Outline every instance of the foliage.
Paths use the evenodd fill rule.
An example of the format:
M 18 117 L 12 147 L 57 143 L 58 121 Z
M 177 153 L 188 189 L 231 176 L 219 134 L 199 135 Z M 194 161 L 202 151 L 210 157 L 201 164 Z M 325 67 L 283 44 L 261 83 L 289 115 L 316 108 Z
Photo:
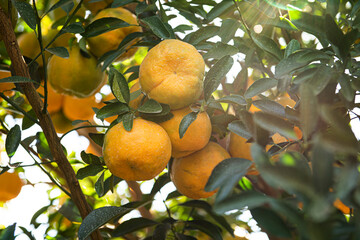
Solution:
M 106 129 L 119 122 L 123 123 L 126 130 L 130 132 L 134 116 L 157 122 L 164 122 L 172 117 L 169 106 L 151 99 L 143 101 L 139 109 L 130 108 L 129 102 L 139 96 L 139 92 L 130 93 L 131 81 L 139 76 L 139 65 L 149 49 L 165 39 L 178 39 L 191 44 L 203 55 L 207 68 L 203 84 L 204 96 L 195 107 L 205 109 L 210 117 L 213 129 L 212 140 L 224 144 L 231 132 L 246 138 L 251 145 L 252 159 L 229 158 L 215 168 L 206 187 L 208 191 L 220 188 L 214 198 L 199 200 L 187 199 L 176 191 L 169 193 L 163 202 L 167 212 L 151 211 L 155 196 L 168 187 L 170 169 L 156 178 L 151 191 L 137 198 L 130 197 L 131 191 L 124 188 L 125 181 L 114 176 L 108 171 L 101 156 L 84 152 L 80 154 L 66 153 L 93 211 L 84 219 L 80 219 L 79 213 L 71 198 L 64 204 L 59 204 L 65 197 L 68 188 L 51 154 L 47 140 L 41 131 L 24 139 L 22 131 L 39 123 L 21 89 L 19 83 L 32 82 L 38 87 L 41 78 L 46 80 L 46 68 L 38 68 L 35 58 L 43 58 L 45 50 L 61 58 L 67 58 L 70 52 L 63 46 L 53 47 L 52 43 L 65 33 L 77 34 L 68 40 L 67 45 L 79 44 L 83 55 L 89 54 L 86 44 L 86 39 L 114 29 L 123 28 L 129 25 L 118 18 L 100 19 L 90 23 L 94 16 L 88 12 L 84 17 L 76 15 L 84 1 L 60 0 L 55 3 L 47 0 L 27 1 L 13 0 L 14 5 L 20 16 L 15 29 L 17 35 L 23 32 L 36 32 L 42 52 L 27 61 L 32 79 L 17 76 L 1 79 L 1 82 L 15 82 L 14 96 L 1 95 L 1 132 L 6 138 L 6 151 L 11 161 L 1 169 L 22 168 L 22 163 L 12 163 L 11 158 L 21 146 L 34 158 L 34 167 L 40 167 L 52 179 L 54 189 L 60 188 L 65 193 L 54 199 L 35 214 L 31 223 L 38 229 L 37 217 L 46 213 L 50 222 L 47 231 L 56 230 L 56 236 L 46 239 L 68 239 L 76 236 L 84 240 L 98 227 L 105 240 L 122 236 L 126 239 L 200 239 L 202 232 L 214 239 L 223 239 L 227 232 L 232 234 L 236 225 L 251 231 L 248 225 L 237 218 L 245 210 L 250 210 L 253 217 L 270 239 L 360 239 L 360 213 L 359 142 L 355 130 L 359 120 L 360 64 L 360 2 L 351 0 L 329 1 L 211 0 L 168 0 L 127 1 L 115 0 L 107 7 L 126 6 L 134 12 L 143 31 L 127 35 L 116 48 L 98 58 L 98 63 L 108 75 L 108 83 L 115 98 L 94 109 L 96 120 L 73 121 L 74 130 L 98 129 L 89 136 L 95 147 L 101 147 Z M 2 42 L 0 42 L 0 69 L 11 70 L 11 62 Z M 121 63 L 115 60 L 131 46 L 139 48 L 134 57 Z M 283 106 L 275 101 L 281 96 L 288 96 L 296 102 L 295 107 Z M 194 113 L 185 117 L 181 124 L 182 136 L 196 117 Z M 15 224 L 0 232 L 0 238 L 13 239 Z M 46 24 L 58 31 L 53 38 L 44 43 Z M 253 160 L 259 175 L 246 175 L 250 165 L 249 160 Z M 60 9 L 66 13 L 62 18 L 49 20 L 51 13 Z M 11 124 L 5 121 L 8 115 L 22 120 L 22 126 Z M 274 143 L 271 138 L 276 132 L 287 139 L 281 143 Z M 124 215 L 137 210 L 143 215 L 123 220 Z M 294 127 L 299 127 L 303 133 L 300 138 L 294 133 Z M 334 203 L 339 200 L 346 205 L 347 212 Z M 254 113 L 249 109 L 255 104 L 261 110 Z M 117 116 L 109 125 L 103 119 Z M 23 232 L 31 239 L 31 232 L 22 227 Z M 151 213 L 152 220 L 145 216 L 144 212 Z M 56 205 L 61 206 L 58 212 L 53 210 Z M 48 97 L 45 86 L 44 101 Z

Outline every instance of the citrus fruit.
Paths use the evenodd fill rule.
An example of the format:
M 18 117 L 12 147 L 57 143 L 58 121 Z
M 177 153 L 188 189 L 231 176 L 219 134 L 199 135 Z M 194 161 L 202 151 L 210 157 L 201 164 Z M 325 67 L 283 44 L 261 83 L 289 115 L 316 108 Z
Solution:
M 218 144 L 210 141 L 204 148 L 187 156 L 181 158 L 177 158 L 173 161 L 170 175 L 173 182 L 179 192 L 184 195 L 191 198 L 195 199 L 206 198 L 211 196 L 217 191 L 207 192 L 204 189 L 204 188 L 213 170 L 217 164 L 226 159 L 230 157 L 229 153 L 222 147 Z
M 143 30 L 138 25 L 137 21 L 136 16 L 129 11 L 123 8 L 119 7 L 120 8 L 108 8 L 100 11 L 95 17 L 93 21 L 103 18 L 110 17 L 118 18 L 132 25 L 136 25 L 136 26 L 132 26 L 120 28 L 104 33 L 94 37 L 91 37 L 87 39 L 89 46 L 90 50 L 95 56 L 100 57 L 111 50 L 116 50 L 121 42 L 125 37 L 131 33 L 136 32 L 140 32 Z M 136 51 L 136 48 L 128 48 L 126 52 L 121 55 L 117 60 L 123 60 L 133 56 Z
M 66 95 L 64 98 L 63 107 L 63 112 L 66 117 L 67 118 L 72 121 L 79 120 L 91 120 L 94 114 L 93 107 L 97 108 L 101 108 L 101 104 L 96 100 L 95 95 L 85 98 L 78 98 Z
M 23 184 L 17 173 L 13 172 L 15 173 L 4 172 L 3 174 L 0 174 L 0 202 L 5 202 L 17 197 L 20 192 L 23 185 Z
M 164 129 L 156 123 L 142 119 L 135 119 L 133 122 L 133 126 L 131 131 L 126 131 L 122 122 L 117 124 L 107 131 L 104 141 L 103 150 L 103 156 L 106 164 L 111 173 L 120 178 L 130 181 L 139 181 L 148 180 L 153 178 L 163 171 L 171 157 L 171 142 L 169 137 Z
M 336 199 L 333 204 L 334 206 L 335 207 L 341 211 L 342 213 L 346 214 L 350 214 L 350 208 L 343 203 L 340 199 Z
M 281 96 L 274 100 L 283 106 L 284 107 L 288 106 L 292 108 L 296 105 L 296 102 L 292 99 L 290 97 L 287 93 L 285 95 Z
M 32 59 L 34 59 L 41 51 L 39 43 L 35 33 L 31 32 L 28 32 L 21 34 L 17 39 L 22 55 Z M 43 61 L 41 56 L 39 56 L 35 61 L 39 64 L 39 68 L 43 66 Z M 49 57 L 52 55 L 48 52 L 44 51 L 45 57 L 45 61 L 47 62 Z M 43 43 L 45 47 L 47 43 L 47 41 L 44 37 L 44 41 Z
M 48 64 L 48 80 L 56 92 L 82 98 L 89 97 L 99 90 L 106 80 L 105 75 L 101 70 L 100 66 L 97 65 L 97 59 L 93 56 L 84 54 L 76 44 L 71 49 L 67 48 L 71 57 L 66 59 L 53 55 Z
M 15 92 L 10 90 L 16 86 L 12 83 L 8 83 L 4 82 L 6 83 L 0 83 L 0 92 L 2 92 L 7 96 L 12 96 L 14 93 Z M 0 79 L 7 78 L 7 77 L 11 77 L 11 73 L 10 71 L 0 70 Z
M 63 134 L 69 131 L 75 127 L 72 125 L 72 121 L 67 118 L 66 117 L 62 111 L 59 111 L 49 115 L 51 118 L 54 126 L 57 133 Z
M 47 87 L 48 91 L 47 102 L 48 106 L 47 107 L 47 111 L 51 114 L 59 111 L 62 107 L 64 95 L 62 94 L 60 94 L 54 91 L 50 84 L 48 84 Z M 40 86 L 37 91 L 44 97 L 44 88 L 41 86 Z M 43 100 L 44 102 L 44 99 Z
M 96 14 L 97 13 L 105 8 L 113 2 L 113 0 L 102 0 L 94 2 L 90 0 L 84 0 L 83 3 L 86 9 L 90 10 L 92 14 Z
M 172 109 L 180 109 L 193 103 L 201 97 L 205 65 L 203 58 L 193 46 L 179 40 L 170 39 L 163 41 L 151 49 L 146 56 L 140 66 L 139 77 L 141 88 L 147 95 L 150 98 L 162 103 L 169 104 Z
M 192 112 L 191 107 L 184 107 L 186 108 L 171 111 L 174 117 L 169 120 L 161 123 L 160 124 L 165 130 L 168 134 L 171 140 L 172 146 L 172 156 L 175 158 L 183 157 L 188 155 L 203 148 L 209 141 L 211 135 L 212 129 L 210 119 L 206 112 L 202 112 L 198 114 L 196 119 L 188 128 L 182 138 L 180 138 L 179 131 L 179 127 L 182 119 L 188 114 Z

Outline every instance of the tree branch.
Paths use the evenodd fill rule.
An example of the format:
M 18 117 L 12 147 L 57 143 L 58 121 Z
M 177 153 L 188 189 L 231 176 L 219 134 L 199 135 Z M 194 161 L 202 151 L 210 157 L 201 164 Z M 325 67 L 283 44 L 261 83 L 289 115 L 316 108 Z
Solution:
M 91 208 L 87 202 L 85 197 L 76 178 L 74 171 L 67 159 L 64 153 L 61 145 L 48 112 L 42 112 L 43 107 L 43 103 L 38 94 L 33 84 L 31 83 L 20 83 L 19 85 L 23 90 L 36 115 L 39 120 L 39 123 L 44 133 L 49 145 L 53 159 L 57 162 L 60 169 L 63 173 L 69 186 L 72 198 L 78 208 L 83 219 L 91 212 Z M 0 6 L 0 33 L 3 38 L 7 52 L 12 62 L 12 71 L 16 76 L 20 76 L 30 78 L 29 70 L 20 51 L 15 34 L 12 27 L 11 21 L 7 16 L 3 9 Z M 102 239 L 99 231 L 97 230 L 91 235 L 92 239 Z

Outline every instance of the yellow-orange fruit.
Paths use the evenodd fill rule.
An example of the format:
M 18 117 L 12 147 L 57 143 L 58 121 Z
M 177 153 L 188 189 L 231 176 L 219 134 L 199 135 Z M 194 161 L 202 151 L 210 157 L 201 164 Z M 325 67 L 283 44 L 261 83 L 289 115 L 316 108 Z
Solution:
M 125 180 L 138 181 L 148 180 L 153 178 L 163 171 L 171 157 L 171 142 L 165 130 L 156 123 L 141 119 L 134 119 L 132 130 L 128 132 L 125 129 L 122 122 L 117 124 L 107 131 L 104 141 L 103 150 L 104 161 L 112 174 Z
M 296 102 L 290 98 L 290 97 L 287 93 L 283 96 L 281 96 L 274 100 L 283 106 L 284 107 L 288 106 L 292 108 L 296 105 Z
M 280 133 L 275 133 L 272 137 L 273 142 L 276 144 L 284 142 L 293 141 L 297 140 L 297 139 L 301 139 L 302 137 L 302 133 L 301 129 L 295 126 L 293 129 L 297 137 L 298 138 L 296 139 L 287 139 L 287 138 L 279 134 Z
M 17 197 L 20 192 L 23 185 L 23 183 L 16 172 L 13 173 L 5 172 L 4 173 L 0 175 L 0 202 L 5 202 Z
M 72 121 L 77 120 L 91 120 L 94 115 L 94 111 L 93 111 L 92 107 L 100 108 L 101 104 L 96 101 L 95 95 L 85 98 L 78 98 L 69 96 L 65 96 L 64 98 L 63 107 L 63 112 L 66 117 L 70 120 Z
M 90 97 L 92 95 L 102 87 L 106 80 L 105 75 L 101 70 L 100 66 L 97 65 L 97 59 L 93 56 L 88 57 L 82 55 L 79 47 L 75 45 L 71 49 L 67 48 L 71 57 L 66 59 L 53 55 L 48 64 L 48 79 L 55 91 L 80 98 Z
M 162 103 L 169 104 L 172 109 L 180 109 L 193 103 L 198 100 L 202 93 L 203 80 L 205 68 L 205 64 L 203 59 L 194 46 L 179 40 L 172 39 L 163 41 L 151 49 L 146 56 L 140 66 L 139 77 L 141 88 L 148 97 Z
M 182 194 L 190 198 L 196 199 L 205 198 L 212 196 L 216 191 L 208 192 L 205 191 L 204 188 L 214 168 L 222 161 L 230 157 L 229 153 L 222 147 L 218 144 L 210 141 L 204 148 L 185 157 L 174 159 L 171 169 L 171 178 L 178 191 Z
M 10 90 L 16 87 L 15 86 L 13 83 L 0 83 L 0 92 L 2 92 L 7 96 L 12 96 L 14 93 L 15 92 Z M 10 71 L 0 70 L 0 79 L 7 78 L 7 77 L 11 77 L 11 73 Z
M 55 128 L 56 132 L 62 134 L 67 132 L 74 128 L 73 124 L 72 126 L 72 121 L 65 117 L 64 113 L 62 111 L 58 111 L 58 112 L 53 113 L 50 115 Z
M 28 32 L 21 34 L 17 39 L 22 55 L 32 59 L 34 58 L 41 52 L 39 43 L 35 34 L 36 33 L 31 32 Z M 39 65 L 41 68 L 43 65 L 43 61 L 41 56 L 39 56 L 36 61 Z M 48 51 L 44 51 L 45 57 L 45 62 L 49 61 L 48 60 L 51 55 Z M 46 44 L 46 40 L 44 37 L 44 47 Z
M 114 1 L 112 0 L 102 0 L 95 2 L 91 2 L 91 0 L 84 0 L 83 3 L 86 9 L 90 10 L 92 14 L 95 14 L 104 9 Z
M 95 56 L 100 57 L 107 52 L 111 50 L 116 50 L 123 39 L 128 35 L 134 32 L 141 32 L 142 30 L 140 26 L 138 26 L 136 16 L 129 11 L 123 8 L 119 7 L 120 8 L 108 8 L 100 11 L 95 17 L 93 21 L 103 18 L 107 17 L 111 17 L 118 18 L 132 25 L 136 25 L 137 26 L 132 26 L 120 28 L 110 31 L 94 37 L 91 37 L 87 39 L 89 46 L 90 50 Z M 123 60 L 133 56 L 136 51 L 136 48 L 131 48 L 129 47 L 126 52 L 121 55 L 117 60 Z
M 47 109 L 50 114 L 60 111 L 61 107 L 62 108 L 64 96 L 63 94 L 60 94 L 54 91 L 50 84 L 49 83 L 47 87 L 48 91 L 47 102 L 48 104 Z M 44 89 L 43 87 L 39 87 L 37 91 L 43 96 L 45 97 L 44 94 Z
M 336 199 L 333 204 L 334 206 L 335 207 L 345 214 L 350 214 L 350 208 L 343 203 L 340 199 Z
M 192 112 L 189 106 L 178 110 L 173 110 L 172 113 L 174 115 L 172 119 L 161 123 L 160 124 L 165 130 L 168 134 L 171 140 L 172 146 L 172 156 L 175 158 L 183 157 L 188 155 L 203 148 L 209 141 L 211 135 L 212 129 L 210 118 L 206 112 L 202 112 L 198 114 L 196 119 L 189 127 L 182 138 L 180 140 L 179 129 L 180 123 L 183 118 L 188 114 Z

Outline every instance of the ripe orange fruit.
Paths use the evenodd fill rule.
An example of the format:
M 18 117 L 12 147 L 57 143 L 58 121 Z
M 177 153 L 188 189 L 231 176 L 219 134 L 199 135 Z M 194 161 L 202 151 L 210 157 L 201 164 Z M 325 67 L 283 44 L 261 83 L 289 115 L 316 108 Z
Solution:
M 91 97 L 105 82 L 105 74 L 101 70 L 100 66 L 98 66 L 96 58 L 93 56 L 88 57 L 82 54 L 80 48 L 75 44 L 71 49 L 67 48 L 71 57 L 66 59 L 53 55 L 48 64 L 48 79 L 55 91 L 69 95 L 81 98 Z
M 94 37 L 91 37 L 87 39 L 89 46 L 90 50 L 95 56 L 100 57 L 110 50 L 116 50 L 121 42 L 125 37 L 131 33 L 136 32 L 140 32 L 142 31 L 141 27 L 137 26 L 130 26 L 116 29 L 102 34 Z M 101 18 L 110 17 L 118 18 L 132 25 L 138 25 L 137 21 L 136 16 L 129 11 L 123 8 L 119 7 L 120 8 L 108 8 L 101 11 L 96 15 L 93 21 L 97 20 Z M 136 51 L 136 48 L 128 48 L 126 52 L 120 56 L 117 60 L 123 60 L 133 56 Z
M 64 96 L 63 94 L 60 94 L 54 91 L 54 90 L 49 83 L 48 86 L 48 95 L 47 102 L 48 104 L 47 109 L 50 114 L 60 111 L 61 107 L 62 108 Z M 43 96 L 45 97 L 44 94 L 44 88 L 41 86 L 40 86 L 37 91 Z M 44 99 L 43 100 L 44 102 Z
M 161 123 L 160 124 L 165 130 L 168 134 L 170 138 L 172 145 L 172 156 L 175 158 L 183 157 L 188 155 L 203 148 L 209 141 L 212 132 L 212 128 L 209 116 L 206 112 L 202 112 L 198 114 L 196 119 L 189 127 L 185 133 L 185 135 L 180 140 L 179 129 L 180 123 L 183 118 L 188 114 L 192 112 L 189 106 L 178 110 L 173 110 L 172 113 L 174 115 L 172 119 Z
M 170 39 L 163 41 L 151 49 L 146 56 L 140 66 L 139 77 L 141 88 L 147 95 L 150 98 L 162 103 L 169 104 L 172 109 L 180 109 L 193 103 L 201 97 L 205 65 L 203 58 L 193 46 L 179 40 Z
M 217 164 L 226 159 L 230 157 L 229 153 L 222 147 L 218 144 L 210 141 L 204 148 L 185 157 L 174 159 L 172 166 L 170 175 L 173 182 L 179 192 L 186 196 L 195 199 L 206 198 L 211 196 L 217 191 L 207 192 L 203 190 L 213 170 Z
M 233 157 L 242 158 L 250 160 L 252 160 L 251 151 L 251 143 L 247 143 L 247 139 L 240 136 L 232 132 L 230 134 L 230 139 L 229 143 L 228 150 L 232 158 Z
M 122 122 L 117 124 L 107 131 L 104 141 L 103 150 L 103 154 L 104 160 L 109 170 L 116 176 L 125 180 L 132 181 L 139 181 L 148 180 L 153 178 L 163 171 L 171 157 L 171 142 L 169 137 L 164 129 L 156 123 L 141 119 L 134 119 L 132 130 L 128 132 L 125 130 Z
M 0 175 L 0 202 L 5 202 L 17 197 L 20 192 L 23 185 L 23 183 L 16 172 L 13 173 L 5 172 L 4 173 Z
M 2 92 L 7 96 L 12 96 L 14 93 L 15 92 L 10 90 L 16 87 L 15 86 L 13 83 L 0 83 L 0 92 Z M 0 79 L 7 78 L 7 77 L 11 77 L 11 73 L 10 71 L 0 70 Z
M 72 121 L 67 118 L 61 110 L 50 115 L 51 118 L 54 126 L 57 133 L 63 134 L 69 131 L 75 127 L 72 125 Z
M 41 52 L 39 43 L 35 34 L 36 33 L 31 32 L 28 32 L 21 34 L 17 39 L 22 55 L 32 59 L 34 58 Z M 36 61 L 39 65 L 39 67 L 43 67 L 43 61 L 41 56 L 39 56 Z M 47 62 L 49 57 L 52 55 L 48 52 L 44 50 L 45 56 L 45 61 Z M 44 45 L 45 47 L 47 41 L 44 37 Z
M 92 107 L 100 108 L 101 104 L 100 103 L 96 101 L 95 95 L 85 98 L 78 98 L 66 95 L 64 98 L 63 107 L 63 112 L 66 117 L 70 120 L 72 121 L 77 120 L 91 120 L 94 114 Z

